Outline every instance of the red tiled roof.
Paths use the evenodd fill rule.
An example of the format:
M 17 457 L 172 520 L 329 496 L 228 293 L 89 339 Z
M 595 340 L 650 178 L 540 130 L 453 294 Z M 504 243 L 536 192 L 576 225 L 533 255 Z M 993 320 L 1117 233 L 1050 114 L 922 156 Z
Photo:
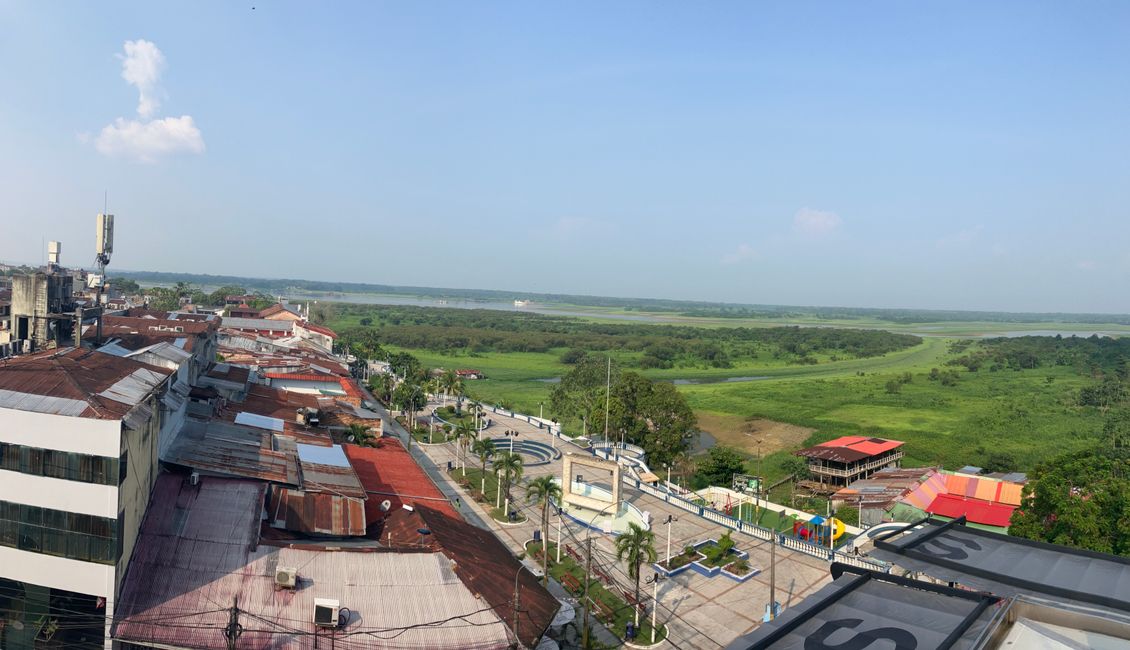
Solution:
M 332 329 L 322 326 L 307 322 L 304 322 L 299 326 L 305 329 L 326 335 L 336 339 L 338 336 Z
M 178 332 L 184 334 L 203 334 L 216 329 L 216 323 L 212 321 L 200 321 L 186 318 L 173 320 L 168 319 L 119 316 L 108 315 L 103 318 L 103 325 L 124 325 L 133 327 L 139 333 L 145 334 L 153 332 Z
M 363 447 L 355 445 L 343 445 L 347 457 L 368 494 L 365 508 L 367 520 L 372 523 L 381 519 L 380 503 L 388 499 L 394 508 L 399 508 L 403 505 L 425 505 L 447 515 L 458 518 L 459 516 L 443 494 L 396 438 L 379 438 L 379 447 Z
M 943 494 L 936 497 L 926 510 L 932 514 L 947 517 L 956 518 L 964 515 L 970 522 L 987 525 L 1003 527 L 1009 526 L 1011 516 L 1016 507 L 1007 505 L 991 503 L 974 499 L 967 499 L 949 494 Z

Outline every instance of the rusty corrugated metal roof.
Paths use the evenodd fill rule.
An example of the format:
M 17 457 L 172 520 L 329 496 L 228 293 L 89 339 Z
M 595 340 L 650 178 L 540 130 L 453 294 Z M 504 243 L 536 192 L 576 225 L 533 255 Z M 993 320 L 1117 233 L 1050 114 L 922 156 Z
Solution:
M 227 641 L 220 631 L 228 622 L 228 608 L 238 598 L 245 628 L 237 647 L 294 650 L 313 648 L 312 619 L 314 598 L 333 598 L 352 613 L 347 624 L 338 630 L 336 645 L 343 648 L 451 648 L 485 650 L 508 648 L 512 637 L 491 603 L 475 595 L 462 581 L 451 560 L 441 553 L 414 553 L 317 551 L 257 545 L 257 531 L 264 487 L 254 482 L 204 477 L 196 487 L 176 475 L 159 476 L 150 508 L 138 539 L 128 575 L 115 608 L 116 621 L 111 632 L 116 640 L 204 650 L 226 650 Z M 276 589 L 274 576 L 278 567 L 298 567 L 299 589 Z M 531 593 L 522 581 L 522 594 Z M 370 635 L 361 632 L 391 630 Z
M 269 495 L 269 520 L 272 526 L 313 535 L 344 536 L 364 536 L 366 532 L 366 523 L 364 499 L 347 497 L 331 494 L 309 492 L 272 485 Z
M 173 371 L 134 360 L 79 348 L 69 349 L 16 357 L 0 362 L 0 391 L 4 391 L 0 406 L 51 414 L 70 415 L 102 419 L 122 419 L 139 404 L 156 391 Z M 84 410 L 78 411 L 78 402 L 85 405 Z
M 269 433 L 219 420 L 203 422 L 189 418 L 166 453 L 160 457 L 162 461 L 208 473 L 257 479 L 298 487 L 301 481 L 294 453 L 273 450 Z

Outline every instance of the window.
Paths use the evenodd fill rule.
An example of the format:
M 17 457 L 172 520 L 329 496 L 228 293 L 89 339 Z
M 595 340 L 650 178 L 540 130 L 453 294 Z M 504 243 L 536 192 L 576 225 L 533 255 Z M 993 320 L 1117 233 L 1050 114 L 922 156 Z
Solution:
M 118 463 L 118 472 L 119 470 L 118 485 L 120 486 L 124 483 L 128 473 L 128 450 L 123 450 Z
M 0 501 L 0 545 L 28 551 L 111 565 L 116 562 L 115 552 L 118 547 L 118 522 L 112 519 Z
M 54 450 L 43 450 L 43 475 L 48 477 L 65 479 L 68 478 L 68 458 L 70 454 L 66 452 Z
M 43 460 L 44 450 L 32 447 L 21 447 L 21 472 L 29 474 L 43 475 Z
M 114 485 L 113 481 L 117 479 L 117 459 L 63 451 L 43 449 L 9 443 L 0 443 L 0 469 L 53 478 L 106 485 Z

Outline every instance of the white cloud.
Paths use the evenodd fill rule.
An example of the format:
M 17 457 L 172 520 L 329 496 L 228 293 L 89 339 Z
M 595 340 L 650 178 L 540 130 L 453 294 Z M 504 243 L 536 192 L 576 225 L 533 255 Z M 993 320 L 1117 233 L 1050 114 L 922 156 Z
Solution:
M 807 236 L 821 236 L 831 233 L 841 225 L 842 221 L 838 214 L 828 211 L 817 210 L 805 207 L 797 211 L 793 220 L 794 231 Z
M 139 96 L 137 108 L 139 120 L 119 117 L 111 124 L 105 126 L 94 140 L 94 145 L 100 153 L 109 156 L 132 158 L 142 162 L 153 162 L 161 156 L 178 153 L 202 154 L 205 148 L 202 135 L 191 116 L 155 118 L 163 93 L 160 83 L 167 60 L 154 43 L 143 39 L 124 42 L 124 54 L 117 55 L 122 62 L 122 78 L 138 89 Z M 80 142 L 89 142 L 89 136 L 79 135 Z
M 122 62 L 122 78 L 132 85 L 136 86 L 139 92 L 139 100 L 137 111 L 141 118 L 151 118 L 159 108 L 161 90 L 159 83 L 166 62 L 163 54 L 154 43 L 143 39 L 124 42 L 124 54 L 117 55 Z
M 757 253 L 748 243 L 743 243 L 738 246 L 736 250 L 723 256 L 721 260 L 721 264 L 728 265 L 737 264 L 748 259 L 754 258 Z
M 1098 268 L 1098 264 L 1093 260 L 1081 260 L 1076 263 L 1076 267 L 1080 270 L 1085 271 L 1093 271 Z
M 171 117 L 144 122 L 119 118 L 114 123 L 103 128 L 95 141 L 95 145 L 99 152 L 109 156 L 121 156 L 134 158 L 143 162 L 151 162 L 163 155 L 182 152 L 203 153 L 205 146 L 200 130 L 196 127 L 192 117 L 186 115 L 178 118 Z

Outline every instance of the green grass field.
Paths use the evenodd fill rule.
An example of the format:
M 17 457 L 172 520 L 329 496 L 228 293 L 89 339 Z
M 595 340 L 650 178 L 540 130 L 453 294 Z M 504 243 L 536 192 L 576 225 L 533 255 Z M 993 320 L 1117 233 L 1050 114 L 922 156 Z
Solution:
M 945 368 L 947 339 L 928 338 L 919 346 L 878 358 L 789 367 L 738 367 L 724 371 L 686 368 L 643 372 L 654 379 L 694 378 L 715 380 L 723 376 L 764 376 L 768 379 L 735 383 L 705 383 L 679 386 L 691 405 L 698 413 L 730 416 L 731 422 L 758 417 L 815 429 L 805 445 L 844 435 L 873 435 L 907 441 L 905 465 L 939 464 L 950 469 L 985 463 L 990 453 L 1011 454 L 1020 470 L 1030 470 L 1037 462 L 1093 444 L 1102 428 L 1102 413 L 1096 408 L 1074 406 L 1078 389 L 1094 380 L 1069 367 L 1050 367 L 1031 370 L 969 373 L 961 369 L 957 386 L 947 387 L 926 378 L 931 367 Z M 552 384 L 535 380 L 560 376 L 569 369 L 552 353 L 495 353 L 454 357 L 412 350 L 426 366 L 473 367 L 484 371 L 489 379 L 466 382 L 469 395 L 489 403 L 502 403 L 524 412 L 537 413 L 539 404 L 547 401 Z M 766 455 L 762 469 L 770 482 L 783 475 L 781 463 L 789 457 L 787 450 Z M 897 395 L 886 392 L 887 380 L 909 371 L 914 377 Z M 751 455 L 750 470 L 754 471 L 752 438 L 744 450 Z

